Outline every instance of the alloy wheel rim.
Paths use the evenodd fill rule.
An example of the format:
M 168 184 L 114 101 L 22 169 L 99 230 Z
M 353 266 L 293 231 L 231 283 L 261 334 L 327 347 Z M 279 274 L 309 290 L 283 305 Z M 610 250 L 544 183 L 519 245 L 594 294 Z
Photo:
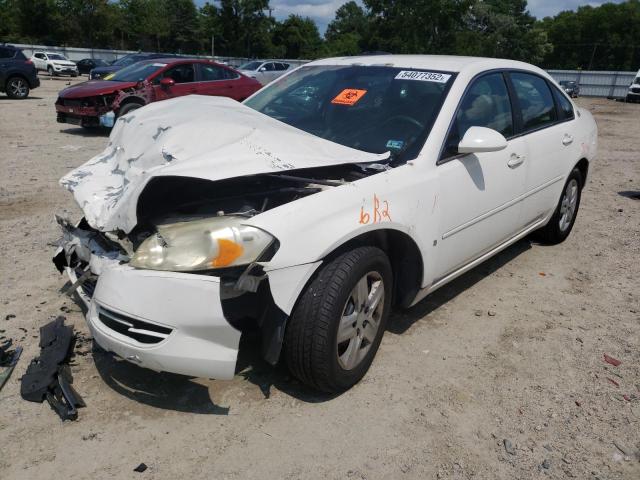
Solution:
M 11 82 L 10 87 L 11 91 L 14 96 L 18 96 L 21 97 L 25 95 L 26 93 L 26 83 L 21 79 L 15 79 Z
M 560 208 L 560 212 L 559 227 L 562 232 L 566 231 L 570 226 L 576 211 L 578 195 L 578 183 L 576 179 L 572 179 L 567 185 L 562 198 Z
M 379 272 L 371 271 L 364 275 L 356 284 L 350 293 L 341 316 L 336 337 L 337 356 L 339 365 L 345 370 L 352 370 L 362 363 L 374 342 L 379 329 L 384 308 L 384 299 L 385 295 L 384 282 Z

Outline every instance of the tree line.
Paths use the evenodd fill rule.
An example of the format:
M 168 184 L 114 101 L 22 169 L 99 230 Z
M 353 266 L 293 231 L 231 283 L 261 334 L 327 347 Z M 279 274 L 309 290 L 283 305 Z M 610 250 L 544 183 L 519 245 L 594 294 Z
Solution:
M 352 0 L 338 8 L 323 37 L 312 19 L 293 15 L 281 21 L 274 19 L 269 0 L 222 0 L 206 3 L 200 7 L 190 0 L 0 0 L 0 39 L 7 42 L 199 54 L 256 58 L 315 58 L 358 54 L 364 52 L 453 54 L 512 58 L 540 65 L 546 68 L 632 70 L 640 67 L 640 0 L 629 0 L 618 4 L 608 3 L 598 7 L 585 6 L 539 20 L 528 13 L 526 0 L 364 0 L 361 6 Z

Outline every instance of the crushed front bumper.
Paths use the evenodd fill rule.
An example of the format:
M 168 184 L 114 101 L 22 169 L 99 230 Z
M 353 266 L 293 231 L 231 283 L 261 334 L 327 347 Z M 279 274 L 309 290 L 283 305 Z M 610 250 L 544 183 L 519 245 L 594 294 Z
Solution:
M 77 292 L 88 307 L 86 319 L 95 341 L 103 348 L 137 365 L 155 370 L 206 378 L 229 379 L 234 376 L 239 343 L 241 333 L 227 322 L 223 313 L 220 295 L 220 278 L 211 276 L 134 269 L 111 255 L 106 255 L 95 247 L 95 237 L 88 241 L 79 228 L 65 233 L 61 247 L 54 258 L 56 266 L 63 266 L 72 283 L 77 283 L 80 263 L 98 275 L 93 293 L 79 285 Z

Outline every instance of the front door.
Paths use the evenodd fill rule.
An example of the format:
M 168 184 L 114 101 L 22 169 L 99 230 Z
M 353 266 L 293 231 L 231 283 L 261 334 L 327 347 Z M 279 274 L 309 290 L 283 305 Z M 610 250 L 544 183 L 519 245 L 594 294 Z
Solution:
M 504 242 L 518 232 L 522 227 L 520 196 L 524 194 L 527 150 L 525 139 L 515 136 L 514 122 L 509 94 L 503 73 L 495 72 L 477 78 L 466 92 L 458 109 L 437 170 L 440 192 L 437 199 L 441 216 L 436 257 L 436 282 Z M 488 127 L 499 132 L 508 139 L 508 146 L 502 151 L 461 155 L 457 153 L 457 145 L 471 126 Z
M 153 79 L 153 87 L 157 101 L 196 93 L 196 82 L 195 68 L 193 63 L 185 63 L 171 67 Z M 161 86 L 160 81 L 164 78 L 170 78 L 174 80 L 175 84 L 169 87 Z

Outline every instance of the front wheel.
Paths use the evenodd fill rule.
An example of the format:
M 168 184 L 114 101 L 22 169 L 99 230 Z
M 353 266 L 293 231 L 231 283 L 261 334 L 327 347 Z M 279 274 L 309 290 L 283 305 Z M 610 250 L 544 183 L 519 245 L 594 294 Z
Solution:
M 558 244 L 564 241 L 569 235 L 572 229 L 576 219 L 580 203 L 583 180 L 580 170 L 574 168 L 567 179 L 558 204 L 554 213 L 547 225 L 536 232 L 536 237 L 545 244 Z
M 48 74 L 52 77 L 56 75 L 55 74 L 53 69 L 50 65 L 47 69 Z
M 284 348 L 288 366 L 293 375 L 309 386 L 327 392 L 336 392 L 348 389 L 360 380 L 369 369 L 383 336 L 390 310 L 393 275 L 388 258 L 382 250 L 374 247 L 360 247 L 341 255 L 324 265 L 300 297 L 287 326 Z
M 24 79 L 20 77 L 12 77 L 8 79 L 5 88 L 8 97 L 14 99 L 24 99 L 28 97 L 30 91 L 28 82 Z

